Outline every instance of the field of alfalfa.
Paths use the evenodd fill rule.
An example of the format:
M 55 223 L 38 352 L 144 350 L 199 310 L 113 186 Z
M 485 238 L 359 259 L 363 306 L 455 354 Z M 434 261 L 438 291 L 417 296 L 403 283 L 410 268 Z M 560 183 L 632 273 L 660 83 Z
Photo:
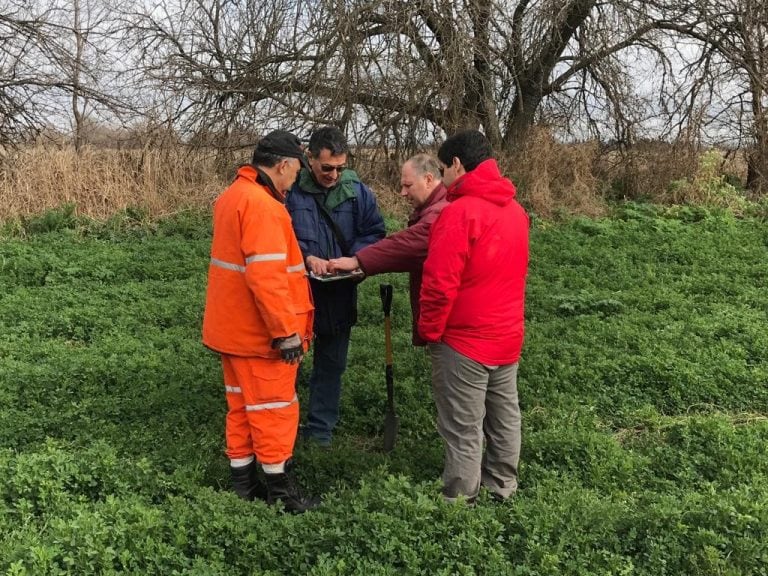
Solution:
M 483 497 L 476 508 L 442 503 L 438 490 L 442 451 L 435 424 L 425 352 L 411 348 L 406 276 L 394 275 L 364 280 L 344 391 L 342 426 L 332 451 L 298 447 L 297 472 L 306 486 L 326 499 L 318 510 L 295 517 L 260 503 L 244 503 L 226 490 L 228 471 L 223 449 L 224 398 L 218 360 L 199 343 L 210 238 L 210 213 L 190 211 L 152 221 L 130 209 L 103 220 L 86 220 L 65 208 L 15 220 L 4 227 L 0 247 L 0 567 L 3 574 L 308 574 L 713 575 L 768 575 L 768 224 L 757 217 L 736 218 L 728 211 L 624 203 L 602 219 L 532 220 L 526 342 L 518 381 L 525 416 L 520 491 L 504 506 Z M 380 448 L 385 404 L 383 319 L 377 291 L 380 280 L 396 285 L 393 312 L 396 398 L 402 426 L 395 451 L 385 455 Z M 305 374 L 298 394 L 306 399 Z

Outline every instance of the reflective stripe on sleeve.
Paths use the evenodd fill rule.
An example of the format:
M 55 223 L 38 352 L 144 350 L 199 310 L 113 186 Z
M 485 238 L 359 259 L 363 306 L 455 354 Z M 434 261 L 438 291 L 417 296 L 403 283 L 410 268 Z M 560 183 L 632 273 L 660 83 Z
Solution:
M 246 404 L 245 407 L 246 411 L 255 411 L 275 409 L 283 408 L 287 407 L 299 400 L 295 394 L 291 401 L 273 402 L 251 405 Z
M 287 271 L 288 273 L 297 272 L 302 272 L 306 269 L 304 263 L 301 263 L 296 265 L 290 266 L 287 267 Z
M 225 269 L 230 270 L 241 272 L 245 272 L 245 267 L 240 265 L 223 261 L 215 258 L 211 258 L 210 263 L 215 266 Z
M 256 262 L 274 261 L 285 260 L 287 256 L 285 253 L 272 253 L 268 254 L 263 254 L 253 255 L 245 259 L 246 265 Z M 246 271 L 246 267 L 241 265 L 217 259 L 212 257 L 210 263 L 215 266 L 225 269 L 244 273 Z M 304 267 L 303 263 L 299 265 L 288 267 L 287 271 L 290 272 L 297 271 L 293 268 L 304 270 Z
M 285 260 L 288 254 L 285 253 L 270 253 L 266 254 L 258 254 L 247 257 L 245 260 L 246 265 L 256 262 L 268 261 Z
M 230 386 L 225 386 L 225 388 L 226 392 L 231 393 L 242 393 L 242 391 L 240 387 Z

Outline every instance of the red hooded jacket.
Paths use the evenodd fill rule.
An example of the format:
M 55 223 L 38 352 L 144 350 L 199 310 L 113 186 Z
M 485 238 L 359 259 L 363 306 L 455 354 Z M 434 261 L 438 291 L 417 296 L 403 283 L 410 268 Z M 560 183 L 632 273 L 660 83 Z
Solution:
M 529 221 L 524 209 L 513 199 L 516 193 L 514 185 L 500 174 L 496 161 L 491 158 L 455 180 L 448 189 L 449 205 L 444 208 L 431 230 L 427 260 L 424 265 L 420 301 L 419 333 L 428 342 L 443 342 L 458 352 L 482 364 L 495 366 L 515 363 L 519 359 L 524 337 L 524 306 L 525 286 L 528 264 L 528 243 Z

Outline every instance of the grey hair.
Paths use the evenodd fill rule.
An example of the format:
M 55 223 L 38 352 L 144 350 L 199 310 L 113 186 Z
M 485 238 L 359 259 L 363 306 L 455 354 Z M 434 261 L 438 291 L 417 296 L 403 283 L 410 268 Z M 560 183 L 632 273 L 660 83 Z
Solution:
M 437 158 L 429 154 L 421 153 L 422 154 L 417 154 L 409 158 L 406 162 L 411 164 L 415 171 L 420 175 L 424 175 L 428 173 L 432 174 L 437 180 L 441 180 L 440 167 Z

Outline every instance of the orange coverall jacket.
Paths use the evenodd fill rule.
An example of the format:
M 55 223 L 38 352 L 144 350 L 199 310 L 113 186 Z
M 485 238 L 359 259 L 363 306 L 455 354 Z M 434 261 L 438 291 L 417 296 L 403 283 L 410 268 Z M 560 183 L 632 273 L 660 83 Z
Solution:
M 257 181 L 258 173 L 252 165 L 239 168 L 236 180 L 217 198 L 214 209 L 214 225 L 203 328 L 203 341 L 206 346 L 218 352 L 231 355 L 249 357 L 280 358 L 279 352 L 272 348 L 273 339 L 298 334 L 307 348 L 312 335 L 313 311 L 312 297 L 301 251 L 292 228 L 290 216 L 282 203 L 274 198 L 266 186 Z

